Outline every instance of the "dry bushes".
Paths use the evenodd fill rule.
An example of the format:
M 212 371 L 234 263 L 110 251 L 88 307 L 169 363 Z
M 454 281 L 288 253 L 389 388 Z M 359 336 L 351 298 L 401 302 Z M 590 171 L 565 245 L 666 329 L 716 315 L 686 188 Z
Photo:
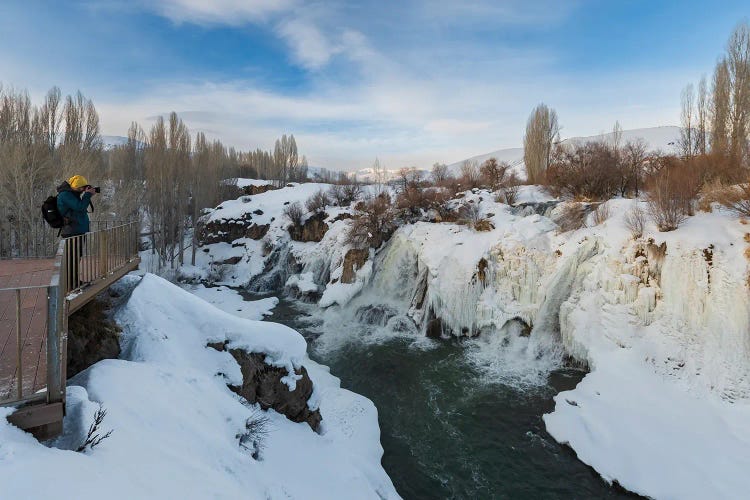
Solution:
M 585 227 L 586 210 L 583 204 L 574 202 L 569 202 L 561 205 L 559 212 L 553 218 L 554 222 L 559 226 L 559 232 L 562 233 L 579 229 Z
M 421 211 L 435 210 L 443 217 L 446 213 L 445 203 L 450 197 L 449 192 L 443 189 L 437 188 L 423 188 L 416 186 L 412 186 L 398 194 L 396 201 L 396 205 L 399 209 L 407 211 L 410 215 L 421 215 Z
M 646 221 L 646 214 L 642 208 L 638 205 L 636 205 L 624 215 L 624 222 L 634 240 L 641 238 L 644 232 Z
M 325 191 L 321 189 L 308 198 L 305 203 L 305 206 L 310 213 L 315 213 L 323 211 L 330 201 Z
M 740 185 L 730 186 L 714 194 L 718 196 L 717 201 L 725 207 L 739 215 L 750 216 L 750 184 L 745 183 Z
M 304 210 L 300 202 L 296 201 L 284 207 L 283 211 L 283 215 L 293 224 L 297 226 L 301 225 L 304 214 Z
M 507 162 L 499 162 L 494 158 L 489 158 L 480 166 L 480 177 L 483 184 L 487 186 L 490 190 L 495 191 L 499 189 L 505 182 L 510 166 Z
M 583 200 L 594 200 L 609 199 L 621 189 L 620 185 L 621 167 L 619 156 L 613 148 L 603 142 L 588 142 L 590 143 L 568 145 L 556 148 L 552 161 L 546 172 L 546 178 L 547 184 L 554 194 L 561 195 Z
M 592 221 L 595 226 L 599 225 L 606 221 L 610 216 L 611 213 L 609 205 L 607 202 L 602 202 L 597 206 L 592 215 Z
M 397 226 L 390 196 L 386 192 L 375 197 L 361 202 L 357 204 L 358 214 L 352 220 L 346 235 L 346 243 L 358 248 L 372 247 L 377 248 L 388 239 Z
M 684 162 L 676 161 L 664 167 L 650 179 L 647 188 L 648 211 L 657 226 L 658 230 L 664 232 L 675 230 L 688 216 L 694 214 L 693 205 L 698 192 L 698 175 Z
M 356 183 L 351 183 L 347 184 L 337 184 L 331 185 L 327 193 L 327 197 L 331 200 L 338 206 L 342 207 L 347 206 L 354 202 L 361 196 L 362 190 L 360 185 Z

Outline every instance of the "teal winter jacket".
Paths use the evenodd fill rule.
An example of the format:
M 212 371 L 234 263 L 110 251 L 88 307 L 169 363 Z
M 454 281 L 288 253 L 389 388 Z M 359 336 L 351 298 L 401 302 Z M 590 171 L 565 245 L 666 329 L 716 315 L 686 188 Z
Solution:
M 57 206 L 60 213 L 66 220 L 66 224 L 62 229 L 60 234 L 64 237 L 74 236 L 87 233 L 90 229 L 90 222 L 87 210 L 91 202 L 91 193 L 85 193 L 81 194 L 74 191 L 66 181 L 57 188 Z

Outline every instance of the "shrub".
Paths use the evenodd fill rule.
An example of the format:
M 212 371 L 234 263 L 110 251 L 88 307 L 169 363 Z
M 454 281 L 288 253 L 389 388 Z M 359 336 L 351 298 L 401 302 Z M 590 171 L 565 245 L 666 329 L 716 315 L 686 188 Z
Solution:
M 519 190 L 519 186 L 516 184 L 511 184 L 513 185 L 508 185 L 502 188 L 499 194 L 495 199 L 496 202 L 504 203 L 508 205 L 514 205 L 517 199 Z
M 497 190 L 504 182 L 510 166 L 507 162 L 499 162 L 494 158 L 490 158 L 481 165 L 480 169 L 481 181 L 493 191 Z
M 575 144 L 556 148 L 552 161 L 546 172 L 546 178 L 547 184 L 556 195 L 562 195 L 581 200 L 593 200 L 610 199 L 620 188 L 620 163 L 619 156 L 613 148 L 603 142 L 590 142 L 582 144 Z
M 330 201 L 324 190 L 320 189 L 306 200 L 305 205 L 308 211 L 308 212 L 315 213 L 323 211 Z
M 461 205 L 458 210 L 458 222 L 464 224 L 474 226 L 481 220 L 480 211 L 478 204 L 474 203 L 466 203 L 468 204 Z
M 559 231 L 560 233 L 576 230 L 585 226 L 586 210 L 582 203 L 568 202 L 561 205 L 558 213 L 553 218 L 554 222 L 559 226 Z
M 642 237 L 645 227 L 646 215 L 643 209 L 637 204 L 633 208 L 626 213 L 624 217 L 624 223 L 630 232 L 633 239 L 635 240 Z
M 358 183 L 352 183 L 343 185 L 343 190 L 344 198 L 346 205 L 348 205 L 356 201 L 361 197 L 362 193 L 362 186 Z
M 422 188 L 413 186 L 398 194 L 396 201 L 396 206 L 400 209 L 407 210 L 414 215 L 418 215 L 421 210 L 427 211 L 433 208 L 442 214 L 445 202 L 448 200 L 448 194 L 445 190 L 437 188 Z
M 343 185 L 338 184 L 334 184 L 329 187 L 327 194 L 328 198 L 334 202 L 339 206 L 343 206 L 345 201 L 345 195 L 343 191 Z
M 693 214 L 693 203 L 698 191 L 698 180 L 695 172 L 683 163 L 675 163 L 662 169 L 650 179 L 647 189 L 648 210 L 659 231 L 665 232 L 675 230 L 688 216 Z
M 732 186 L 726 188 L 722 191 L 718 192 L 718 202 L 730 210 L 740 215 L 746 216 L 750 216 L 750 184 L 745 183 L 740 185 Z
M 94 420 L 90 426 L 86 437 L 84 441 L 76 450 L 78 452 L 84 452 L 87 450 L 92 450 L 104 440 L 111 436 L 112 430 L 100 435 L 100 429 L 107 412 L 100 403 L 98 408 L 94 415 Z
M 480 170 L 475 160 L 467 160 L 461 165 L 460 172 L 460 178 L 458 181 L 464 190 L 479 187 L 480 181 L 481 179 Z
M 346 237 L 346 243 L 359 248 L 371 246 L 377 248 L 390 237 L 396 225 L 390 196 L 386 193 L 381 193 L 380 195 L 362 202 L 357 207 L 359 213 L 352 219 Z
M 304 215 L 304 209 L 299 201 L 295 201 L 295 202 L 285 206 L 283 210 L 283 215 L 293 223 L 294 225 L 299 226 L 302 224 L 302 220 Z
M 611 213 L 609 205 L 607 202 L 602 202 L 597 205 L 592 214 L 592 221 L 595 226 L 599 225 L 606 221 L 610 216 Z
M 267 416 L 261 412 L 256 410 L 251 415 L 245 422 L 245 431 L 235 437 L 239 440 L 239 446 L 251 452 L 251 456 L 257 460 L 265 446 L 265 441 L 269 433 L 270 421 Z

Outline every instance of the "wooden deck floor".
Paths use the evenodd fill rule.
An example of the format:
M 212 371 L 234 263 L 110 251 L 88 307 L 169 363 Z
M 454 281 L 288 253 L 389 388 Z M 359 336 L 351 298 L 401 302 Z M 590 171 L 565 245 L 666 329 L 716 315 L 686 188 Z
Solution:
M 23 361 L 22 381 L 24 397 L 46 387 L 46 354 L 47 292 L 46 287 L 32 290 L 22 290 L 21 295 L 21 330 L 23 341 L 22 357 Z M 16 364 L 17 355 L 16 346 L 16 292 L 0 291 L 0 402 L 16 394 L 17 375 Z M 0 288 L 45 285 L 49 285 L 54 266 L 54 259 L 38 259 L 36 260 L 0 260 Z

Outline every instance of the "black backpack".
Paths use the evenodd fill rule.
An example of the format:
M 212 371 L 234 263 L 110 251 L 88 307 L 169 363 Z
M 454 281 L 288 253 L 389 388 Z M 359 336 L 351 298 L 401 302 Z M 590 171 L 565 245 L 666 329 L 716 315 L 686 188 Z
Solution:
M 57 206 L 57 196 L 49 196 L 42 205 L 41 210 L 44 220 L 53 228 L 62 228 L 65 224 L 64 217 L 60 213 Z

